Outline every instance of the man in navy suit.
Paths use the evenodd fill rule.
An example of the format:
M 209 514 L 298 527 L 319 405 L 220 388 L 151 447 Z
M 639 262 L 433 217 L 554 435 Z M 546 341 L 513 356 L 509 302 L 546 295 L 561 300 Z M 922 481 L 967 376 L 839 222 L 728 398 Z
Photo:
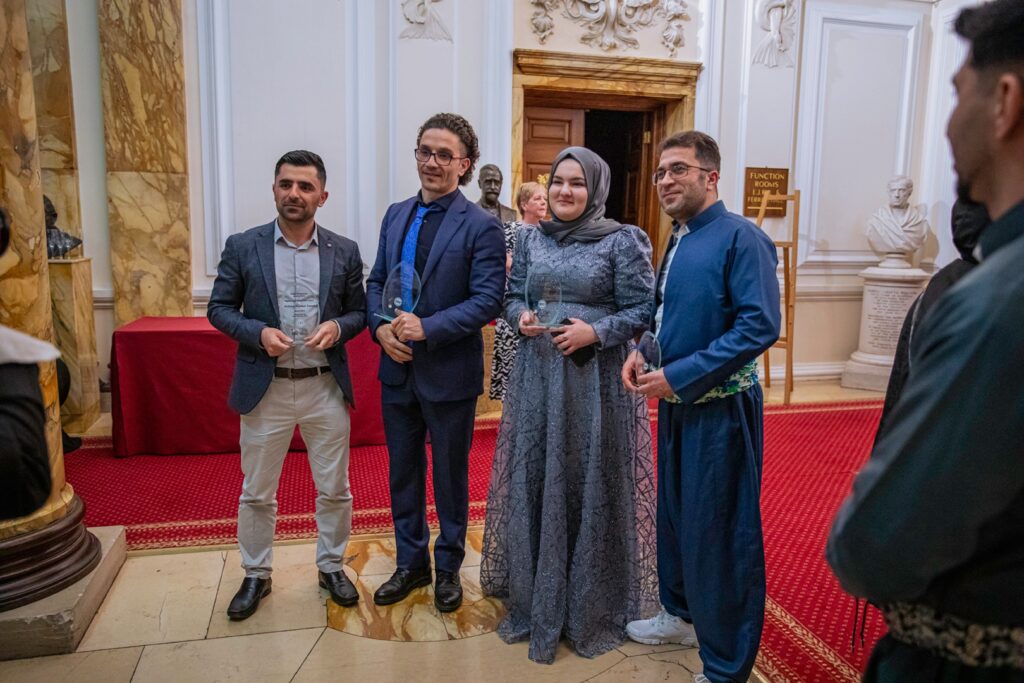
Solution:
M 313 216 L 327 199 L 325 166 L 318 155 L 300 149 L 286 154 L 276 163 L 273 190 L 278 216 L 274 221 L 227 238 L 207 312 L 212 325 L 239 343 L 229 398 L 230 407 L 241 414 L 241 462 L 244 478 L 239 507 L 238 536 L 245 578 L 226 611 L 234 621 L 250 617 L 271 589 L 272 544 L 276 521 L 276 492 L 283 463 L 296 425 L 300 426 L 316 488 L 317 556 L 320 584 L 337 604 L 347 606 L 357 603 L 359 594 L 341 569 L 351 527 L 352 501 L 348 478 L 350 422 L 348 406 L 355 406 L 344 345 L 365 327 L 365 295 L 362 282 L 362 262 L 356 243 L 317 225 Z
M 458 574 L 463 560 L 468 508 L 468 457 L 472 441 L 476 402 L 483 389 L 483 346 L 481 328 L 500 313 L 505 285 L 505 258 L 503 232 L 497 219 L 465 198 L 458 187 L 469 182 L 479 154 L 477 136 L 462 116 L 444 113 L 431 117 L 420 127 L 414 151 L 421 187 L 416 196 L 391 205 L 383 218 L 376 261 L 367 281 L 367 309 L 370 331 L 383 350 L 378 376 L 382 383 L 382 409 L 389 455 L 389 480 L 397 547 L 397 570 L 375 593 L 374 602 L 385 606 L 402 600 L 414 589 L 432 582 L 426 507 L 426 436 L 429 431 L 432 449 L 433 487 L 441 532 L 434 549 L 436 576 L 433 599 L 440 612 L 457 610 L 463 598 Z M 422 282 L 421 296 L 413 311 L 403 312 L 390 323 L 379 316 L 383 288 L 389 274 L 399 264 L 413 265 Z

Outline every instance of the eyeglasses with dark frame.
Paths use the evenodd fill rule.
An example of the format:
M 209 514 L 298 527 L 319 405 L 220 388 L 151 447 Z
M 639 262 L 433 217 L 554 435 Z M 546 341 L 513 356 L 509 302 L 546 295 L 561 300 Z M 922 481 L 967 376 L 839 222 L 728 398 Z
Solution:
M 652 176 L 653 184 L 657 185 L 668 175 L 674 179 L 678 179 L 686 176 L 691 169 L 695 169 L 709 173 L 715 170 L 696 166 L 690 165 L 683 162 L 674 162 L 666 169 L 658 168 Z
M 427 163 L 433 155 L 439 166 L 449 166 L 453 160 L 465 159 L 469 157 L 462 157 L 456 156 L 445 150 L 435 151 L 425 147 L 419 147 L 414 149 L 414 156 L 419 163 Z

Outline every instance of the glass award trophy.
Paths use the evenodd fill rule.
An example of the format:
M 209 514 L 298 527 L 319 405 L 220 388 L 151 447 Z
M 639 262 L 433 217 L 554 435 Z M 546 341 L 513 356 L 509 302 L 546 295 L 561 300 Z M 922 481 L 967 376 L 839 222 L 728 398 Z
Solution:
M 560 276 L 547 266 L 541 265 L 528 269 L 525 285 L 525 302 L 527 307 L 535 316 L 537 326 L 546 327 L 557 327 L 562 325 L 562 285 Z
M 402 312 L 413 312 L 419 300 L 421 289 L 421 281 L 419 275 L 411 264 L 401 263 L 392 269 L 383 287 L 380 312 L 374 314 L 385 321 L 392 321 Z
M 635 359 L 634 373 L 638 377 L 641 375 L 656 371 L 661 368 L 662 358 L 662 354 L 660 344 L 654 334 L 647 330 L 641 337 L 636 347 L 637 355 Z

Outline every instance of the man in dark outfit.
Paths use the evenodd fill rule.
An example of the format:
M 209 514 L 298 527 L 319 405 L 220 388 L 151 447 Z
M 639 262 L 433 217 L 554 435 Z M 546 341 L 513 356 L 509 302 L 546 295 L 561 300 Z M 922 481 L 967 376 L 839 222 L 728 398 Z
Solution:
M 1024 681 L 1024 267 L 1024 55 L 1024 1 L 997 0 L 961 12 L 955 30 L 971 42 L 971 52 L 953 81 L 959 98 L 948 127 L 961 193 L 985 205 L 994 222 L 982 232 L 975 252 L 980 264 L 948 291 L 915 333 L 911 349 L 912 372 L 875 445 L 870 461 L 855 480 L 852 494 L 837 515 L 827 546 L 827 558 L 844 589 L 881 607 L 890 631 L 874 648 L 865 681 Z

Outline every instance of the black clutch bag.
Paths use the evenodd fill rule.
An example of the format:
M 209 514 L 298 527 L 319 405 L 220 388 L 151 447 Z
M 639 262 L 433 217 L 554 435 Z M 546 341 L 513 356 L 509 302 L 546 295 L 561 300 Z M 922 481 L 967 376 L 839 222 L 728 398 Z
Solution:
M 569 357 L 577 367 L 582 367 L 587 363 L 594 358 L 596 354 L 596 350 L 593 344 L 578 349 L 569 355 Z M 572 324 L 572 321 L 568 319 L 563 319 L 561 322 L 562 325 L 567 325 Z

